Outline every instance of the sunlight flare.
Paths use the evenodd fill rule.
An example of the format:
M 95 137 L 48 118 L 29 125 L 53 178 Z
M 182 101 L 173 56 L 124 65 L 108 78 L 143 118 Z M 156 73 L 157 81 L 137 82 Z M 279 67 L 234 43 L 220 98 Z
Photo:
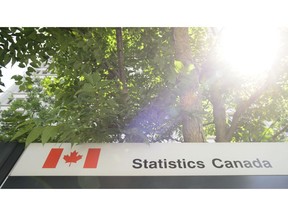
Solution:
M 222 29 L 221 36 L 219 46 L 219 52 L 220 56 L 225 63 L 239 76 L 253 78 L 257 78 L 265 75 L 271 68 L 277 57 L 277 53 L 279 48 L 279 31 L 275 28 L 268 28 L 246 27 L 241 28 L 239 27 L 228 27 Z

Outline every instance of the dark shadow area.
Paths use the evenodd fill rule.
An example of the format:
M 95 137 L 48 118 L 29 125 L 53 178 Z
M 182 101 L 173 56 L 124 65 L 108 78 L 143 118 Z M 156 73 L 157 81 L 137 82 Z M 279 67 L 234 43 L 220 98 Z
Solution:
M 30 189 L 35 188 L 54 188 L 63 189 L 67 188 L 72 189 L 82 188 L 91 189 L 95 188 L 100 189 L 156 189 L 288 189 L 288 176 L 29 176 L 10 176 L 2 187 L 5 188 L 26 188 Z
M 22 144 L 15 142 L 8 143 L 6 142 L 0 142 L 0 185 L 1 185 L 9 173 L 20 156 L 24 150 L 24 144 Z

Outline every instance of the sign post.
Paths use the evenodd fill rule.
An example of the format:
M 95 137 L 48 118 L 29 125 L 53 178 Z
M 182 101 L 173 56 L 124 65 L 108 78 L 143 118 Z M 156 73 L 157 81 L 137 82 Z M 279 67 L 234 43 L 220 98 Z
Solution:
M 150 144 L 138 143 L 113 143 L 72 145 L 68 143 L 61 144 L 53 143 L 44 145 L 37 143 L 32 143 L 25 151 L 10 174 L 3 188 L 39 188 L 43 187 L 54 188 L 176 188 L 288 188 L 288 143 L 154 143 Z

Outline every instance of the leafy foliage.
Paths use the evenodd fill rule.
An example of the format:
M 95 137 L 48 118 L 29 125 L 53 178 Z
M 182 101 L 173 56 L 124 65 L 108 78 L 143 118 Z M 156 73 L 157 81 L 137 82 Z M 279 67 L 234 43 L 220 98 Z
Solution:
M 28 143 L 35 142 L 70 142 L 74 143 L 89 142 L 154 142 L 183 141 L 181 119 L 185 111 L 180 108 L 180 96 L 191 83 L 195 71 L 199 72 L 201 85 L 199 93 L 202 97 L 203 112 L 193 112 L 188 115 L 202 117 L 206 135 L 215 136 L 219 130 L 215 118 L 216 112 L 219 107 L 224 109 L 224 130 L 227 134 L 232 127 L 233 131 L 230 141 L 283 141 L 287 139 L 285 133 L 288 129 L 287 114 L 287 97 L 286 52 L 279 59 L 279 68 L 275 69 L 279 75 L 276 81 L 265 89 L 248 105 L 242 111 L 235 128 L 233 120 L 241 104 L 248 101 L 262 83 L 255 83 L 238 77 L 215 56 L 214 49 L 217 38 L 210 32 L 209 28 L 189 28 L 190 43 L 193 54 L 193 63 L 186 68 L 181 61 L 176 60 L 173 33 L 173 28 L 123 28 L 123 37 L 126 83 L 120 80 L 117 52 L 116 30 L 112 28 L 0 28 L 0 69 L 9 63 L 16 64 L 20 67 L 27 67 L 26 77 L 13 76 L 21 90 L 28 92 L 28 98 L 22 101 L 17 100 L 12 103 L 10 109 L 1 113 L 1 123 L 0 140 L 7 140 L 12 139 Z M 48 65 L 48 70 L 53 76 L 48 76 L 41 80 L 33 80 L 33 75 L 39 66 L 44 64 Z M 219 100 L 213 100 L 213 93 L 216 88 Z M 128 92 L 123 91 L 125 84 Z M 288 45 L 283 43 L 283 47 Z

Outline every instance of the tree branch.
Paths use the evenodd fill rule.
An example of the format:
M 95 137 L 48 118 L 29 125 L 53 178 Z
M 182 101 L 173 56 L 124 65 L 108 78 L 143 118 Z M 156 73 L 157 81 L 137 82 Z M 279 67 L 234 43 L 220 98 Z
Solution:
M 119 78 L 123 86 L 123 93 L 128 93 L 127 91 L 127 87 L 125 71 L 124 66 L 124 52 L 123 41 L 122 32 L 122 28 L 116 28 L 116 33 L 117 47 L 118 65 L 118 70 Z
M 279 131 L 270 138 L 272 139 L 270 140 L 275 141 L 276 137 L 283 133 L 284 132 L 288 129 L 288 125 L 285 126 Z
M 273 126 L 279 121 L 280 121 L 280 118 L 279 118 L 274 122 L 263 132 L 261 137 L 260 140 L 261 141 L 262 141 L 266 134 L 270 129 L 272 129 Z
M 226 142 L 226 133 L 227 129 L 226 120 L 226 116 L 224 103 L 224 99 L 223 99 L 221 90 L 220 85 L 220 80 L 219 82 L 215 82 L 215 83 L 211 88 L 210 94 L 211 98 L 210 100 L 213 106 L 213 115 L 215 126 L 216 133 L 216 137 L 215 141 L 218 142 Z
M 264 90 L 266 89 L 273 84 L 275 80 L 274 79 L 270 79 L 270 76 L 268 76 L 268 78 L 264 85 L 251 95 L 249 99 L 238 104 L 237 109 L 236 107 L 236 112 L 234 113 L 231 125 L 226 135 L 226 139 L 229 140 L 231 140 L 235 131 L 236 131 L 239 122 L 241 117 L 251 105 L 257 101 L 263 94 Z

